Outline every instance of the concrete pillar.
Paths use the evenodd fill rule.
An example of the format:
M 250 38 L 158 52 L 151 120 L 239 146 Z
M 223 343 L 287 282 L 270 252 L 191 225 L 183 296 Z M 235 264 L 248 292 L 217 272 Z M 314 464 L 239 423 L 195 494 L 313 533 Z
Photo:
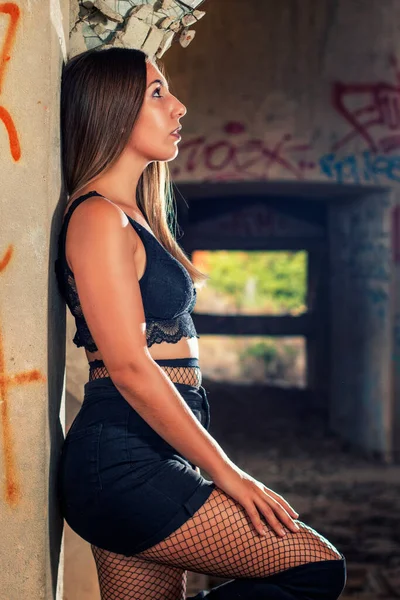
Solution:
M 307 307 L 312 315 L 313 323 L 311 335 L 306 338 L 307 350 L 307 386 L 312 392 L 313 405 L 320 409 L 326 408 L 330 390 L 330 360 L 329 337 L 329 261 L 327 248 L 315 250 L 310 250 L 308 254 L 308 274 Z
M 55 286 L 54 265 L 56 241 L 62 210 L 61 204 L 54 216 L 61 192 L 59 140 L 59 84 L 68 30 L 68 0 L 22 0 L 11 2 L 0 2 L 0 153 L 1 171 L 0 220 L 0 533 L 0 597 L 9 600 L 62 598 L 62 583 L 58 575 L 61 558 L 61 521 L 55 500 L 54 476 L 62 437 L 62 426 L 59 415 L 63 397 L 65 354 L 65 311 Z
M 392 201 L 388 192 L 362 195 L 359 199 L 332 205 L 330 212 L 331 259 L 331 350 L 332 362 L 331 423 L 334 430 L 346 439 L 362 448 L 374 451 L 389 461 L 393 458 L 393 392 L 391 372 L 392 345 L 393 299 L 390 292 L 392 284 L 391 241 L 390 237 Z
M 392 365 L 393 395 L 393 439 L 394 457 L 395 461 L 400 463 L 400 194 L 397 190 L 394 194 L 394 205 L 392 209 L 391 229 L 392 249 L 393 270 L 391 292 L 393 311 L 393 338 L 392 342 L 393 346 Z

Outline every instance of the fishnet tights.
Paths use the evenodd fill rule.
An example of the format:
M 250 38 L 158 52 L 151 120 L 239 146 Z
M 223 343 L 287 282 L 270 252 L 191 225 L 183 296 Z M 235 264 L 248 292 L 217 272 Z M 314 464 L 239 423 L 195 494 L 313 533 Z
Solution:
M 199 388 L 202 382 L 201 367 L 192 366 L 188 367 L 182 366 L 160 366 L 164 370 L 171 380 L 171 382 L 185 384 Z M 108 371 L 104 365 L 100 364 L 103 361 L 93 361 L 96 366 L 90 366 L 89 373 L 89 381 L 106 377 L 110 377 Z
M 178 367 L 160 366 L 164 370 L 171 380 L 172 382 L 185 384 L 199 388 L 202 382 L 202 377 L 200 367 Z
M 144 559 L 116 554 L 92 546 L 92 550 L 96 564 L 102 600 L 143 600 L 153 598 L 159 600 L 181 600 L 185 599 L 187 573 L 179 568 L 152 563 Z
M 157 599 L 170 600 L 184 600 L 185 570 L 228 578 L 249 578 L 266 577 L 292 567 L 312 562 L 340 559 L 341 555 L 327 540 L 302 522 L 297 521 L 301 531 L 293 533 L 286 529 L 286 537 L 280 538 L 267 526 L 269 533 L 265 538 L 258 535 L 242 506 L 217 487 L 202 507 L 181 527 L 160 543 L 132 557 L 127 557 L 91 546 L 98 569 L 102 600 L 116 600 L 121 598 L 143 600 Z

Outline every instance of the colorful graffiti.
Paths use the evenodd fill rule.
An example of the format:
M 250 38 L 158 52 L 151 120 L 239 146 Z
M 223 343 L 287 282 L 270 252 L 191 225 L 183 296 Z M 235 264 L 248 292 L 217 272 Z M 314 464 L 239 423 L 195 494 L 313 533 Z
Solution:
M 349 131 L 329 145 L 331 150 L 321 156 L 317 156 L 311 140 L 296 140 L 291 133 L 281 134 L 279 138 L 271 135 L 271 139 L 251 138 L 246 131 L 246 125 L 239 121 L 225 123 L 219 136 L 210 139 L 203 135 L 181 143 L 178 162 L 172 174 L 178 177 L 191 179 L 197 175 L 203 180 L 226 181 L 259 179 L 264 180 L 281 177 L 301 180 L 313 176 L 326 178 L 337 183 L 369 183 L 383 185 L 400 182 L 400 154 L 395 153 L 400 147 L 400 68 L 395 58 L 390 56 L 390 66 L 395 72 L 396 82 L 375 81 L 364 83 L 335 81 L 332 85 L 332 104 L 342 121 L 350 127 Z M 361 139 L 366 147 L 359 153 L 343 153 L 344 148 L 357 139 Z
M 373 183 L 377 185 L 385 184 L 389 182 L 400 182 L 400 155 L 389 155 L 376 154 L 368 150 L 363 152 L 359 155 L 353 154 L 341 157 L 334 153 L 329 153 L 323 156 L 319 160 L 319 165 L 321 173 L 337 183 Z
M 46 382 L 45 377 L 36 369 L 11 375 L 7 373 L 5 361 L 5 346 L 2 331 L 0 326 L 0 404 L 1 436 L 4 466 L 5 480 L 5 501 L 11 506 L 16 506 L 20 500 L 21 492 L 15 458 L 13 431 L 12 431 L 9 413 L 9 391 L 13 386 L 26 384 L 34 382 Z M 4 272 L 12 259 L 13 253 L 13 247 L 11 244 L 7 249 L 4 255 L 0 260 L 0 275 Z
M 210 173 L 213 181 L 244 179 L 269 179 L 275 169 L 283 170 L 287 176 L 298 179 L 303 179 L 307 171 L 315 169 L 316 163 L 306 159 L 307 153 L 313 148 L 309 143 L 296 142 L 290 133 L 281 135 L 277 140 L 270 144 L 261 139 L 247 137 L 245 124 L 239 122 L 229 122 L 223 125 L 221 137 L 209 141 L 204 135 L 181 143 L 179 165 L 172 170 L 173 176 L 193 175 L 197 170 Z
M 240 141 L 223 138 L 210 142 L 203 136 L 181 143 L 179 166 L 173 168 L 172 173 L 175 177 L 193 177 L 198 171 L 205 180 L 220 181 L 249 180 L 253 179 L 268 180 L 274 177 L 277 169 L 280 176 L 285 172 L 287 178 L 301 180 L 312 174 L 321 175 L 336 183 L 351 183 L 356 184 L 369 183 L 384 185 L 393 182 L 400 182 L 400 155 L 377 154 L 367 149 L 359 155 L 355 153 L 343 156 L 333 152 L 322 155 L 316 162 L 310 160 L 309 155 L 313 148 L 311 143 L 294 142 L 290 134 L 285 134 L 273 145 L 268 145 L 265 141 L 253 139 L 241 139 Z M 242 123 L 227 123 L 223 129 L 232 135 L 246 132 Z
M 6 69 L 11 57 L 11 51 L 14 44 L 16 31 L 20 15 L 20 9 L 15 3 L 9 2 L 4 3 L 0 3 L 0 15 L 3 14 L 9 16 L 9 24 L 5 36 L 3 46 L 0 53 L 0 95 L 1 95 Z M 21 158 L 21 150 L 18 133 L 11 115 L 5 107 L 0 105 L 0 120 L 3 122 L 8 134 L 11 155 L 15 162 Z

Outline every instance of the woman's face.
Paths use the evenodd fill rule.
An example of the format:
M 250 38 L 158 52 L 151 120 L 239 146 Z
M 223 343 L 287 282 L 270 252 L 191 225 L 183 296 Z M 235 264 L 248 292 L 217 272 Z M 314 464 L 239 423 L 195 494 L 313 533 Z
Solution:
M 136 123 L 133 129 L 128 145 L 132 151 L 144 158 L 147 162 L 158 161 L 171 161 L 178 155 L 178 144 L 181 138 L 177 131 L 181 126 L 179 121 L 186 113 L 186 107 L 169 91 L 167 83 L 164 77 L 154 64 L 147 62 L 147 77 L 145 97 Z

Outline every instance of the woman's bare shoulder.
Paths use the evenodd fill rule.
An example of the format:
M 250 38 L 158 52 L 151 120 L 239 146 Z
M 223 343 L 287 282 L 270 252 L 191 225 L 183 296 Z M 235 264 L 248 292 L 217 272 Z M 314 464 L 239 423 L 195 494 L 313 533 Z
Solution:
M 73 215 L 78 215 L 82 218 L 85 217 L 85 225 L 101 225 L 104 219 L 114 221 L 116 224 L 121 223 L 126 224 L 127 218 L 124 212 L 114 203 L 103 196 L 99 196 L 95 195 L 87 198 L 75 207 L 70 220 L 72 222 L 77 223 L 79 219 Z M 64 217 L 67 214 L 74 201 L 78 199 L 79 195 L 75 198 L 70 200 L 67 205 L 64 213 Z
M 69 221 L 66 236 L 66 251 L 67 259 L 73 269 L 80 260 L 83 255 L 94 261 L 107 249 L 111 252 L 122 245 L 125 251 L 136 252 L 136 241 L 129 227 L 129 220 L 123 211 L 117 206 L 103 197 L 97 196 L 92 196 L 77 206 L 74 210 Z
M 90 192 L 86 192 L 80 193 L 74 195 L 69 198 L 67 203 L 64 208 L 63 219 L 64 219 L 74 202 L 79 199 L 87 195 Z M 88 197 L 82 201 L 79 205 L 80 206 L 88 203 L 94 205 L 99 204 L 92 201 L 99 198 L 100 202 L 105 201 L 110 203 L 112 202 L 103 196 L 97 194 Z

